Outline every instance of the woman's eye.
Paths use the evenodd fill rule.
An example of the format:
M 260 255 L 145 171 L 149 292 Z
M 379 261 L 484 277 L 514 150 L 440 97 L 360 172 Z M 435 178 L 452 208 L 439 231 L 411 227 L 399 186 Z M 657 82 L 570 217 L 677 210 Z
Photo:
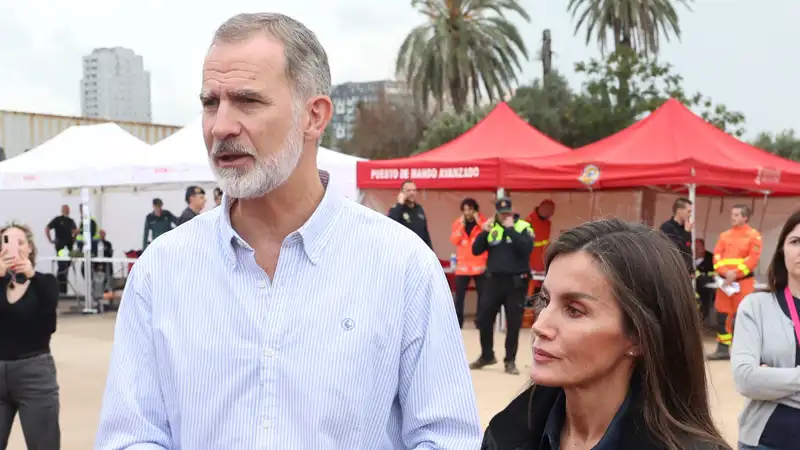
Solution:
M 579 317 L 583 315 L 583 311 L 568 305 L 566 308 L 567 314 L 571 317 Z

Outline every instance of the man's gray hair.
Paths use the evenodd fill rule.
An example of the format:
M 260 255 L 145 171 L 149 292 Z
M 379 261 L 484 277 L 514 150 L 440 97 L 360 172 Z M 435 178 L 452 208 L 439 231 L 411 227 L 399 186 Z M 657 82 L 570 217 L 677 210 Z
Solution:
M 281 41 L 285 47 L 286 76 L 293 86 L 297 94 L 304 100 L 315 95 L 330 95 L 331 87 L 331 76 L 327 54 L 315 34 L 299 21 L 285 15 L 277 13 L 243 13 L 230 18 L 218 28 L 213 38 L 212 45 L 219 43 L 234 43 L 248 40 L 258 33 L 263 32 Z

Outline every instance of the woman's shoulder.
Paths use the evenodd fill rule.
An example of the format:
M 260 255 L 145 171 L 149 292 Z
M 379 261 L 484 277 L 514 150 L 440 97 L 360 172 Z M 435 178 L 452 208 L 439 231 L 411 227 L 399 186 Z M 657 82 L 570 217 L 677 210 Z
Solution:
M 57 282 L 56 276 L 54 274 L 35 271 L 35 278 L 39 280 L 47 281 L 48 282 L 50 281 Z
M 763 309 L 766 306 L 777 306 L 777 296 L 775 293 L 767 291 L 757 291 L 745 296 L 737 310 L 738 311 L 747 311 L 751 312 Z
M 50 273 L 38 272 L 37 270 L 34 277 L 31 281 L 37 285 L 40 289 L 46 286 L 47 287 L 53 289 L 58 289 L 58 282 L 56 276 Z

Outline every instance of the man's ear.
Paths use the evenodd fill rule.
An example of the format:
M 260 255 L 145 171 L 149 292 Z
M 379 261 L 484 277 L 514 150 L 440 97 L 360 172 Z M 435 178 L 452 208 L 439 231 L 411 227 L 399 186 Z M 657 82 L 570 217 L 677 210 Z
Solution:
M 328 124 L 329 124 L 333 113 L 333 105 L 331 99 L 327 96 L 313 96 L 308 102 L 308 110 L 309 120 L 304 132 L 306 139 L 318 142 L 322 137 Z

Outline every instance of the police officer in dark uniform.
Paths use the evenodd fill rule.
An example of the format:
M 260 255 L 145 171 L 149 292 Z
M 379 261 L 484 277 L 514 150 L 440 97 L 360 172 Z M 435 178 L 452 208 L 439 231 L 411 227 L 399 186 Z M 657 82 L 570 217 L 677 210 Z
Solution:
M 519 374 L 515 361 L 526 293 L 530 278 L 529 260 L 533 249 L 534 234 L 530 224 L 514 215 L 510 198 L 501 198 L 496 203 L 496 216 L 484 224 L 484 230 L 476 238 L 473 245 L 473 254 L 479 255 L 488 250 L 488 257 L 486 273 L 486 287 L 481 298 L 481 309 L 476 322 L 479 328 L 482 353 L 480 357 L 470 365 L 470 369 L 478 369 L 497 363 L 493 348 L 494 326 L 496 317 L 502 306 L 505 310 L 507 321 L 505 367 L 505 372 L 514 375 Z
M 421 205 L 416 202 L 417 189 L 413 181 L 407 180 L 401 185 L 401 191 L 398 195 L 397 203 L 389 210 L 388 217 L 407 227 L 421 238 L 428 246 L 432 248 L 432 244 L 427 224 L 425 213 Z
M 190 220 L 200 214 L 205 206 L 205 191 L 201 188 L 197 186 L 191 186 L 186 189 L 185 200 L 187 204 L 187 208 L 182 213 L 178 220 L 177 224 L 178 226 L 189 221 Z
M 144 228 L 143 250 L 146 249 L 151 241 L 149 238 L 152 233 L 152 240 L 153 240 L 170 230 L 178 223 L 178 219 L 169 210 L 163 209 L 163 201 L 159 198 L 154 198 L 152 202 L 153 212 L 149 213 L 146 217 Z

